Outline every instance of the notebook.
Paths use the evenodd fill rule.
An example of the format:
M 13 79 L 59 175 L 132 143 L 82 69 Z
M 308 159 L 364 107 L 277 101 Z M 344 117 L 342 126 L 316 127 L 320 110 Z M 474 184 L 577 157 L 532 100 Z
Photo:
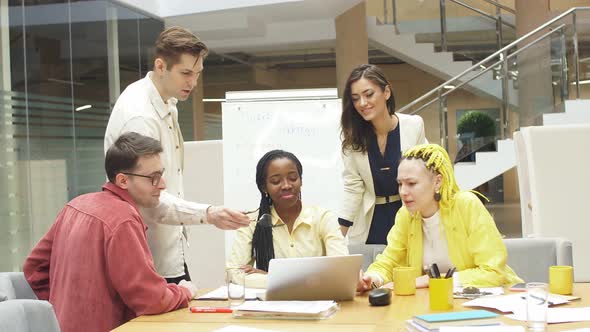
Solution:
M 273 259 L 269 262 L 269 267 L 265 300 L 300 300 L 304 301 L 317 300 L 350 300 L 354 298 L 363 256 L 359 255 L 349 255 L 347 256 L 331 256 Z
M 466 326 L 489 325 L 496 325 L 500 323 L 498 314 L 484 310 L 473 310 L 469 311 L 451 312 L 432 314 L 418 315 L 414 316 L 413 321 L 420 326 L 430 330 L 439 328 L 442 326 Z

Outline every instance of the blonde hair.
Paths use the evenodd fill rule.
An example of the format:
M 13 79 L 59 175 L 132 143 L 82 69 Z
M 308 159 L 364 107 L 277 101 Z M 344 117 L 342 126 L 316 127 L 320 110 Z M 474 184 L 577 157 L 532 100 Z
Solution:
M 441 198 L 439 203 L 441 208 L 449 208 L 452 204 L 455 194 L 460 191 L 455 177 L 452 163 L 446 150 L 439 145 L 433 144 L 423 144 L 412 147 L 404 153 L 402 160 L 419 159 L 423 161 L 427 169 L 442 176 L 442 183 L 440 189 Z

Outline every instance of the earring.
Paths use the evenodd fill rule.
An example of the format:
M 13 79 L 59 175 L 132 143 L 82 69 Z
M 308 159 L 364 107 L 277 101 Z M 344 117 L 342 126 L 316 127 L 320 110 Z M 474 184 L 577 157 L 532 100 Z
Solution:
M 441 196 L 440 191 L 436 190 L 438 191 L 435 191 L 434 198 L 436 202 L 437 200 L 437 202 L 441 200 Z
M 267 193 L 265 193 L 265 197 L 269 206 L 272 205 L 272 200 L 269 194 Z

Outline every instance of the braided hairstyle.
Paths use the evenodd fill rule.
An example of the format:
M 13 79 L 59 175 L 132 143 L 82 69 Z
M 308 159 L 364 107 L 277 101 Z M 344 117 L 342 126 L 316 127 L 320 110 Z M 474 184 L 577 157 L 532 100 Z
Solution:
M 273 150 L 266 153 L 259 161 L 256 168 L 256 183 L 261 195 L 258 218 L 259 220 L 256 225 L 253 235 L 252 244 L 252 256 L 256 262 L 256 268 L 267 272 L 270 260 L 274 258 L 274 251 L 272 229 L 272 222 L 270 219 L 266 220 L 261 217 L 265 214 L 271 215 L 272 200 L 269 194 L 265 192 L 266 179 L 268 174 L 268 166 L 272 160 L 286 158 L 292 161 L 296 166 L 300 179 L 302 176 L 302 164 L 295 155 L 289 152 L 281 150 Z
M 442 209 L 446 209 L 451 207 L 453 201 L 454 195 L 460 191 L 454 175 L 453 166 L 447 153 L 446 150 L 439 145 L 433 144 L 421 144 L 408 149 L 403 155 L 402 160 L 420 159 L 424 162 L 427 169 L 442 176 L 442 183 L 440 189 L 440 194 L 441 198 L 439 204 Z

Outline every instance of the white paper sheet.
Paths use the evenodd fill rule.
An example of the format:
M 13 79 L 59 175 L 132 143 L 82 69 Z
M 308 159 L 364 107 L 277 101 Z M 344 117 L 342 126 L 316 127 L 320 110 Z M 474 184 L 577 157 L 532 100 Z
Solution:
M 524 327 L 520 326 L 495 325 L 493 326 L 464 326 L 444 327 L 440 327 L 439 332 L 523 332 L 525 331 Z
M 581 321 L 590 321 L 590 307 L 580 307 L 576 308 L 548 308 L 547 315 L 547 322 L 551 324 L 552 323 L 578 322 Z M 526 311 L 518 311 L 513 314 L 504 316 L 515 320 L 523 321 L 527 321 Z
M 230 325 L 214 331 L 215 332 L 279 332 L 275 330 L 273 330 L 261 329 L 243 326 Z
M 228 300 L 227 286 L 222 286 L 212 291 L 198 297 L 197 300 Z M 245 300 L 253 300 L 257 299 L 257 296 L 266 291 L 264 289 L 252 288 L 245 288 Z
M 333 301 L 248 301 L 234 308 L 235 310 L 248 311 L 278 312 L 283 313 L 318 314 L 328 310 L 337 303 Z
M 463 303 L 463 306 L 468 307 L 482 307 L 495 309 L 504 313 L 506 313 L 526 310 L 526 293 L 516 293 L 507 295 L 482 297 Z M 551 305 L 556 305 L 569 303 L 566 297 L 550 294 L 548 299 Z

